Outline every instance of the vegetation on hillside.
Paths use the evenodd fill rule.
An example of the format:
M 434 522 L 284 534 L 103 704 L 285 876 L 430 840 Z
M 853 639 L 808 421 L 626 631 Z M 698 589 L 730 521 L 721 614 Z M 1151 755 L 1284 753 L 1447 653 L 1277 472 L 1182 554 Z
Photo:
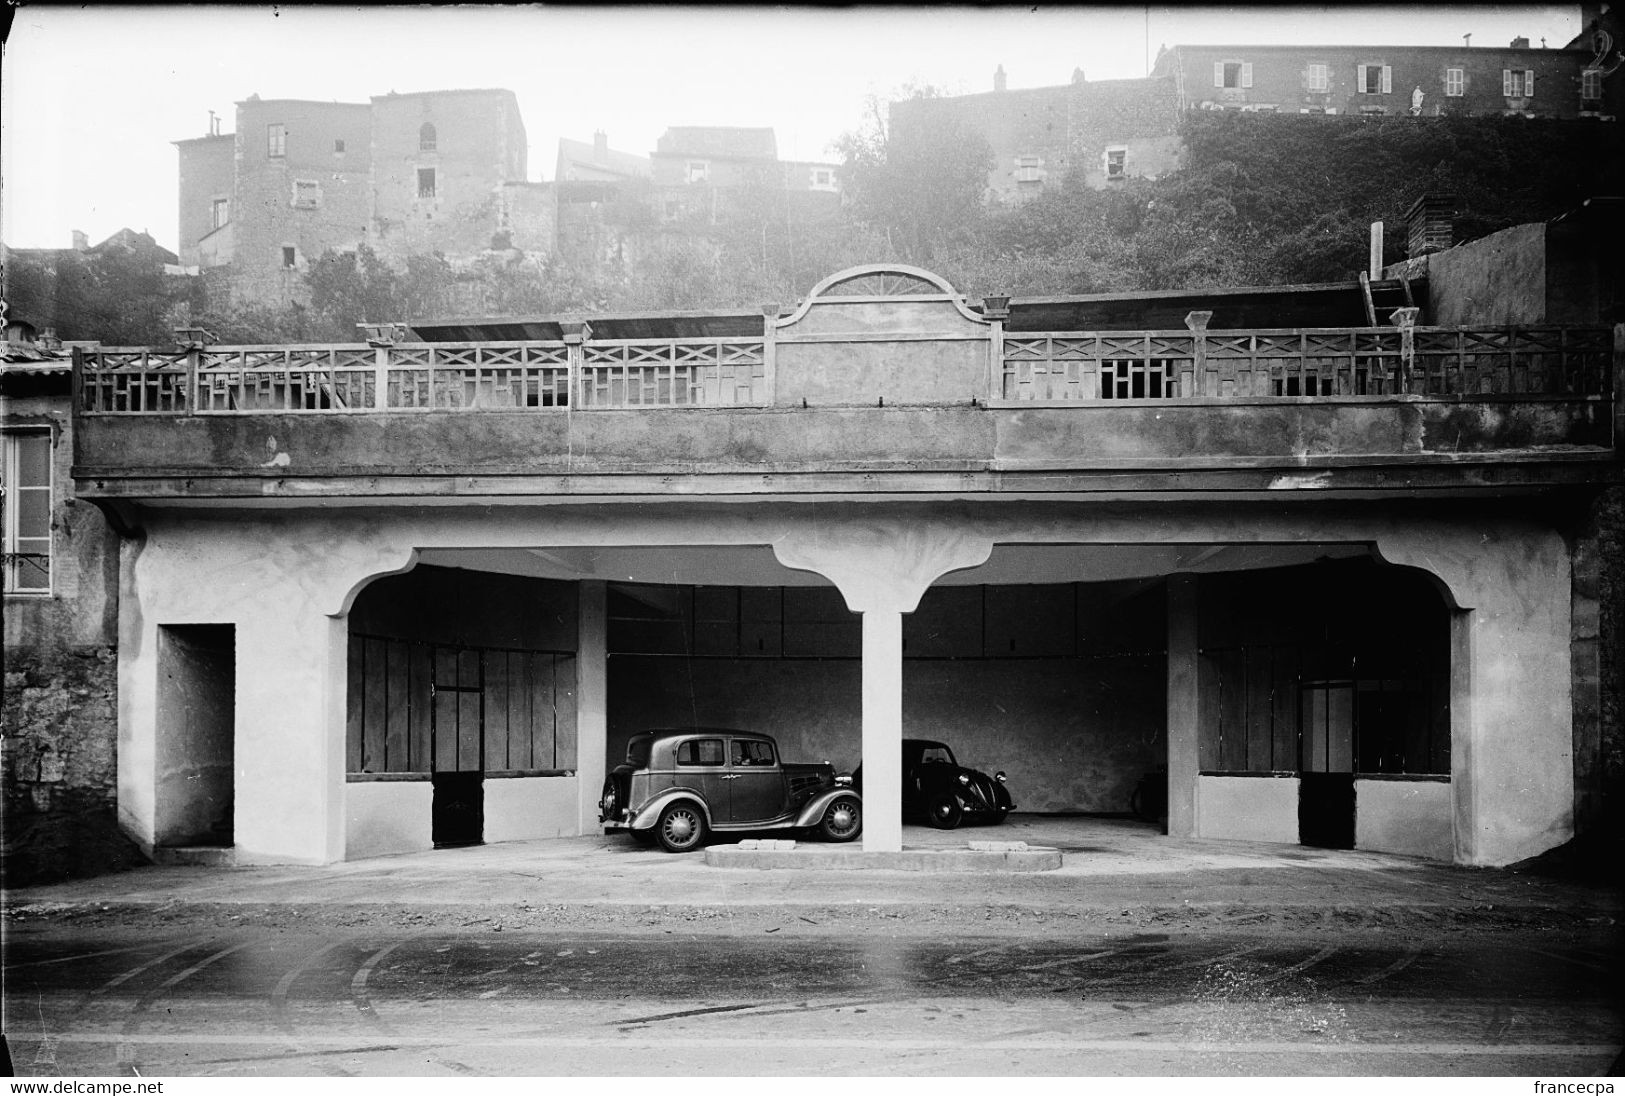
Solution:
M 1187 153 L 1182 169 L 1155 180 L 1130 178 L 1093 190 L 1076 174 L 1019 206 L 987 202 L 984 187 L 994 157 L 985 141 L 934 112 L 925 126 L 898 134 L 877 108 L 865 127 L 841 139 L 843 202 L 818 204 L 762 179 L 729 192 L 726 199 L 660 221 L 640 202 L 637 217 L 606 224 L 614 253 L 597 245 L 572 258 L 493 250 L 473 263 L 453 264 L 440 255 L 414 256 L 400 269 L 366 249 L 320 256 L 305 275 L 307 304 L 277 309 L 232 305 L 217 275 L 180 288 L 131 253 L 65 260 L 48 272 L 10 263 L 7 292 L 19 317 L 35 298 L 51 304 L 62 337 L 161 343 L 178 322 L 200 323 L 227 342 L 354 341 L 358 322 L 434 317 L 753 307 L 763 303 L 792 304 L 827 274 L 858 263 L 897 261 L 929 267 L 972 298 L 994 293 L 1036 295 L 1350 280 L 1365 265 L 1369 223 L 1386 221 L 1388 261 L 1405 257 L 1404 212 L 1424 192 L 1456 196 L 1458 241 L 1559 214 L 1593 195 L 1625 193 L 1619 127 L 1517 118 L 1314 118 L 1233 113 L 1191 113 L 1182 124 Z

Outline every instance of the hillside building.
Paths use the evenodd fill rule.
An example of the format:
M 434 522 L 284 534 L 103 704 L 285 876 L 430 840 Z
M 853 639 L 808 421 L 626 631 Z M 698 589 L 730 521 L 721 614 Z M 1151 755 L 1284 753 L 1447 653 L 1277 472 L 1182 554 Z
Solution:
M 361 104 L 251 97 L 237 104 L 236 131 L 175 142 L 179 155 L 179 215 L 181 262 L 206 269 L 229 267 L 234 294 L 260 303 L 287 303 L 301 295 L 301 275 L 322 252 L 353 250 L 363 244 L 396 264 L 410 254 L 439 251 L 454 261 L 471 259 L 490 249 L 551 250 L 554 224 L 551 194 L 527 181 L 527 142 L 517 102 L 511 90 L 485 89 L 382 95 Z

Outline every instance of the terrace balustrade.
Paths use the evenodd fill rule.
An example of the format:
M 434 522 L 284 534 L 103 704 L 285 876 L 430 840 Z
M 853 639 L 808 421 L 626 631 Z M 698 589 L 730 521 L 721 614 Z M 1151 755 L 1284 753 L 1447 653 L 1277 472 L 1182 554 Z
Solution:
M 85 415 L 211 415 L 502 410 L 552 413 L 572 409 L 775 407 L 773 338 L 761 337 L 296 346 L 193 347 L 189 349 L 90 348 L 75 350 L 78 410 Z M 1423 397 L 1576 399 L 1613 396 L 1614 334 L 1610 327 L 1409 327 L 1101 332 L 1007 332 L 990 323 L 987 389 L 977 402 L 1070 405 L 1129 400 L 1180 401 Z M 940 403 L 963 402 L 965 392 L 944 393 Z

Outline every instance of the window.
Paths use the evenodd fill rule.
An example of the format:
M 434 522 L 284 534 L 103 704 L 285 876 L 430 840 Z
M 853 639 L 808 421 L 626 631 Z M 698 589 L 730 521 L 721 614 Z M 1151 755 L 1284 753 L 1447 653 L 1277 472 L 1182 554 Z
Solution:
M 7 434 L 4 439 L 4 593 L 49 595 L 51 589 L 51 458 L 52 454 L 51 437 L 47 431 Z
M 1323 93 L 1329 91 L 1329 66 L 1317 63 L 1308 65 L 1307 82 L 1308 91 L 1315 93 Z
M 430 199 L 435 198 L 437 193 L 436 176 L 436 168 L 418 168 L 417 173 L 418 195 L 419 199 Z
M 1581 99 L 1587 101 L 1596 101 L 1602 99 L 1602 74 L 1600 70 L 1594 69 L 1587 69 L 1582 72 L 1581 79 Z
M 1533 70 L 1522 70 L 1504 69 L 1503 74 L 1503 95 L 1508 98 L 1531 98 L 1534 94 L 1534 75 Z
M 1465 74 L 1462 68 L 1447 68 L 1445 76 L 1445 96 L 1450 97 L 1463 97 L 1465 89 Z
M 732 764 L 736 766 L 757 767 L 770 767 L 774 764 L 773 747 L 771 743 L 763 741 L 737 739 L 732 741 Z
M 434 125 L 426 122 L 420 127 L 419 136 L 419 145 L 420 151 L 435 151 L 437 147 L 437 134 Z
M 826 168 L 814 168 L 811 172 L 811 188 L 817 190 L 831 190 L 835 189 L 833 170 Z
M 319 182 L 312 180 L 295 180 L 293 184 L 292 206 L 297 209 L 315 209 L 320 207 L 322 194 Z
M 1250 88 L 1253 84 L 1252 64 L 1248 62 L 1234 61 L 1220 61 L 1214 63 L 1214 82 L 1216 87 L 1225 88 Z
M 700 739 L 683 742 L 679 745 L 676 754 L 677 765 L 706 766 L 721 766 L 724 762 L 723 742 L 719 739 Z
M 685 178 L 686 183 L 697 183 L 709 181 L 709 164 L 705 161 L 688 161 L 686 165 Z
M 346 152 L 345 140 L 341 138 L 334 140 L 334 154 L 342 154 Z
M 281 158 L 286 156 L 286 128 L 284 123 L 272 123 L 267 126 L 267 155 L 271 158 Z
M 1391 67 L 1387 65 L 1365 64 L 1357 66 L 1357 91 L 1362 94 L 1389 94 L 1392 90 L 1392 80 Z
M 216 198 L 211 201 L 210 217 L 211 229 L 219 229 L 229 222 L 229 198 Z
M 284 268 L 293 268 L 297 266 L 297 249 L 293 246 L 284 246 L 281 248 L 282 264 Z
M 1120 179 L 1126 177 L 1126 147 L 1116 147 L 1105 150 L 1105 174 L 1108 179 Z
M 1037 156 L 1017 156 L 1015 160 L 1014 178 L 1017 183 L 1041 183 L 1044 174 L 1042 158 Z

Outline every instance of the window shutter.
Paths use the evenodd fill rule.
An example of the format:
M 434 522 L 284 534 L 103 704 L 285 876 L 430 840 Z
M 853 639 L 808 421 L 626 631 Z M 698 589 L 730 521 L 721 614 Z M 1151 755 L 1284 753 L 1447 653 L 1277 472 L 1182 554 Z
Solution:
M 1512 74 L 1511 70 L 1503 70 L 1503 95 L 1510 98 L 1512 94 Z
M 1381 68 L 1381 87 L 1382 93 L 1386 94 L 1391 93 L 1392 88 L 1391 75 L 1391 67 L 1384 64 Z
M 1253 66 L 1251 62 L 1243 62 L 1241 73 L 1241 87 L 1250 89 L 1253 85 Z
M 1525 97 L 1533 97 L 1534 93 L 1534 74 L 1533 70 L 1526 70 L 1524 76 L 1524 93 Z
M 1363 93 L 1368 90 L 1367 79 L 1367 66 L 1363 65 L 1357 65 L 1357 91 Z
M 1223 62 L 1214 62 L 1214 87 L 1224 87 L 1224 67 Z

